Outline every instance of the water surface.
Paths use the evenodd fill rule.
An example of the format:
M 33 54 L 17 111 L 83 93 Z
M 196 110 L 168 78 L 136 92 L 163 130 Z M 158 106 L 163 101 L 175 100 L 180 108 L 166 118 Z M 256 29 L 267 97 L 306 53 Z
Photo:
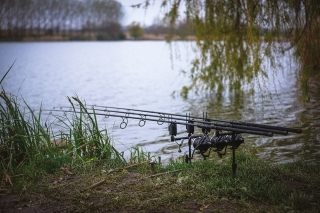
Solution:
M 319 109 L 320 97 L 316 85 L 312 91 L 311 102 L 305 104 L 301 102 L 297 85 L 298 65 L 287 57 L 280 58 L 282 68 L 275 72 L 270 69 L 268 73 L 268 78 L 258 78 L 255 82 L 255 87 L 258 92 L 253 96 L 248 93 L 235 94 L 227 92 L 223 94 L 209 94 L 191 95 L 187 100 L 172 94 L 188 83 L 189 79 L 181 74 L 182 70 L 190 71 L 190 62 L 194 55 L 188 43 L 179 42 L 171 46 L 161 41 L 146 41 L 140 42 L 127 41 L 123 42 L 46 42 L 0 43 L 0 74 L 3 75 L 15 60 L 12 70 L 2 84 L 6 91 L 23 97 L 32 108 L 39 109 L 41 103 L 45 109 L 62 106 L 69 106 L 66 96 L 77 96 L 88 104 L 111 106 L 184 114 L 189 112 L 193 115 L 202 116 L 202 113 L 207 111 L 210 117 L 225 120 L 237 120 L 283 126 L 303 128 L 303 134 L 291 134 L 287 136 L 276 136 L 271 138 L 244 134 L 245 144 L 239 148 L 271 162 L 285 162 L 299 159 L 308 160 L 320 160 L 319 153 L 320 134 L 319 130 L 320 122 Z M 130 148 L 137 145 L 142 146 L 154 155 L 161 156 L 165 159 L 182 155 L 187 151 L 186 140 L 180 154 L 178 151 L 178 145 L 171 141 L 165 124 L 160 126 L 154 122 L 147 122 L 144 127 L 138 127 L 138 121 L 130 120 L 126 129 L 120 129 L 121 118 L 107 118 L 100 116 L 99 123 L 101 128 L 107 128 L 118 150 L 127 153 Z M 186 135 L 184 127 L 179 127 L 179 136 Z M 268 69 L 268 62 L 263 65 Z M 212 158 L 218 159 L 213 153 Z

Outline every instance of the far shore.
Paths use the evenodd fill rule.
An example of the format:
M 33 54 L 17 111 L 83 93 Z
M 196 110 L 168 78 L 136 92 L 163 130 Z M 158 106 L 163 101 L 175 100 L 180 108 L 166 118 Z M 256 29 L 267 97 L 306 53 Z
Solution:
M 151 34 L 147 33 L 142 36 L 138 38 L 133 38 L 127 33 L 125 34 L 125 38 L 121 40 L 109 40 L 97 39 L 95 32 L 90 34 L 82 34 L 62 35 L 64 34 L 56 35 L 49 35 L 33 36 L 27 35 L 29 36 L 21 36 L 9 37 L 11 36 L 4 37 L 0 37 L 0 42 L 21 41 L 21 42 L 40 41 L 145 41 L 167 41 L 168 39 L 168 35 L 166 34 Z M 175 36 L 174 40 L 196 40 L 196 36 L 187 36 L 183 37 Z
M 138 38 L 135 38 L 131 37 L 129 33 L 125 33 L 125 37 L 122 39 L 115 40 L 111 39 L 97 39 L 97 37 L 95 33 L 86 34 L 74 33 L 76 34 L 66 35 L 61 34 L 59 35 L 50 35 L 30 36 L 32 35 L 24 36 L 12 36 L 14 37 L 6 36 L 0 36 L 0 42 L 48 42 L 53 41 L 51 42 L 68 41 L 170 41 L 168 40 L 175 41 L 193 41 L 197 40 L 196 36 L 195 35 L 183 36 L 175 36 L 171 38 L 166 34 L 156 34 L 146 33 L 142 36 Z M 285 40 L 287 39 L 279 37 L 281 38 L 276 38 L 273 40 L 280 42 L 287 41 Z M 264 41 L 265 37 L 264 36 L 260 36 L 260 41 Z

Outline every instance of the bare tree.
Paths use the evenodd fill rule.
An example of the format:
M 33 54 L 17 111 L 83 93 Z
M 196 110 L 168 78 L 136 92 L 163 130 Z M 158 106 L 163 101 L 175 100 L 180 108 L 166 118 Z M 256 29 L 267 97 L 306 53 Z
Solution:
M 0 29 L 2 34 L 6 30 L 9 38 L 13 38 L 19 36 L 26 36 L 26 30 L 30 33 L 35 33 L 40 36 L 44 30 L 48 35 L 60 34 L 62 29 L 64 33 L 77 31 L 81 30 L 86 31 L 98 30 L 99 31 L 103 30 L 118 29 L 123 15 L 122 5 L 118 2 L 114 0 L 43 0 L 0 0 Z

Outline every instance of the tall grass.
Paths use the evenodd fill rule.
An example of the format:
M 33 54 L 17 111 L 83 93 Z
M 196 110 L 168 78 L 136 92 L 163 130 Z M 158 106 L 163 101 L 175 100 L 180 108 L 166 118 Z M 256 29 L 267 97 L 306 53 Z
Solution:
M 18 168 L 27 162 L 32 161 L 39 156 L 42 151 L 45 156 L 50 149 L 42 149 L 50 143 L 50 136 L 44 128 L 40 125 L 41 113 L 39 115 L 35 115 L 33 111 L 29 107 L 25 108 L 21 107 L 21 104 L 16 96 L 9 95 L 3 90 L 0 95 L 1 100 L 0 103 L 0 119 L 1 123 L 0 136 L 0 152 L 2 168 L 5 172 L 13 172 L 14 168 Z M 25 104 L 24 100 L 21 101 Z
M 97 119 L 94 108 L 88 112 L 85 104 L 76 97 L 71 98 L 67 97 L 68 100 L 71 105 L 72 112 L 68 111 L 69 115 L 65 113 L 63 116 L 55 116 L 60 123 L 60 125 L 64 126 L 67 131 L 64 135 L 64 139 L 73 150 L 73 154 L 84 159 L 107 160 L 115 160 L 120 162 L 124 161 L 122 155 L 116 150 L 112 144 L 110 139 L 107 134 L 107 130 L 99 128 Z
M 72 99 L 81 107 L 77 109 L 72 101 L 68 96 L 72 111 L 68 113 L 59 116 L 49 115 L 55 118 L 52 123 L 48 123 L 48 118 L 44 119 L 44 111 L 41 105 L 39 110 L 35 110 L 30 107 L 23 98 L 10 94 L 6 93 L 3 87 L 0 96 L 0 176 L 7 177 L 20 173 L 33 177 L 38 177 L 42 172 L 51 173 L 66 165 L 70 166 L 90 160 L 103 161 L 117 165 L 125 163 L 124 159 L 113 146 L 109 137 L 108 137 L 106 129 L 100 130 L 98 124 L 94 111 L 89 114 L 83 103 L 77 98 Z M 58 125 L 61 129 L 57 135 L 53 127 L 57 128 Z M 0 82 L 1 87 L 5 76 L 7 75 L 11 68 L 10 68 Z

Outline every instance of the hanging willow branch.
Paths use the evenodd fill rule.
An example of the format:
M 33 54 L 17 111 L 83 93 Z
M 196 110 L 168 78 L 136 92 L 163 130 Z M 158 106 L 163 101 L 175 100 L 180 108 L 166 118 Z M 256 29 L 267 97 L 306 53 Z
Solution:
M 245 86 L 251 84 L 254 79 L 262 73 L 266 73 L 262 66 L 262 60 L 269 60 L 275 71 L 277 67 L 275 53 L 280 54 L 290 49 L 295 48 L 292 57 L 298 56 L 296 59 L 302 60 L 302 64 L 306 67 L 315 67 L 319 66 L 320 56 L 319 57 L 320 44 L 320 40 L 316 34 L 319 35 L 320 23 L 320 1 L 316 0 L 281 0 L 277 1 L 273 0 L 191 0 L 162 0 L 162 7 L 166 12 L 164 22 L 174 28 L 179 22 L 185 22 L 189 27 L 190 33 L 194 34 L 196 38 L 196 45 L 199 55 L 192 60 L 192 67 L 189 73 L 191 77 L 191 84 L 184 87 L 185 96 L 191 90 L 199 91 L 201 90 L 219 93 L 227 90 L 234 91 L 242 90 Z M 176 35 L 172 35 L 168 37 L 174 40 Z

